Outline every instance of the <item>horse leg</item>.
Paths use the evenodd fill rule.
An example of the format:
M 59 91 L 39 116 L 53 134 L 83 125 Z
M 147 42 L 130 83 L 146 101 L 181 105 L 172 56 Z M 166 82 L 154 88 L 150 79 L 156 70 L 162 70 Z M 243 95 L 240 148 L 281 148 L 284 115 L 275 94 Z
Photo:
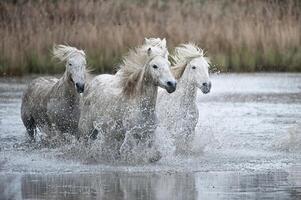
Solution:
M 117 120 L 117 121 L 103 119 L 100 124 L 94 124 L 92 129 L 89 134 L 89 138 L 92 140 L 96 140 L 99 134 L 105 134 L 104 131 L 105 130 L 110 130 L 115 132 L 115 139 L 118 141 L 120 141 L 124 139 L 124 135 L 125 135 L 123 128 L 122 121 Z
M 28 117 L 22 117 L 22 120 L 24 125 L 31 140 L 34 140 L 34 138 L 36 130 L 36 125 L 34 119 L 30 116 L 26 116 Z
M 133 129 L 127 132 L 124 140 L 121 146 L 119 151 L 120 151 L 121 158 L 126 161 L 135 162 L 141 162 L 139 161 L 148 162 L 155 162 L 161 159 L 162 156 L 160 151 L 158 151 L 154 144 L 153 137 L 152 135 L 154 131 L 144 130 L 140 128 L 133 128 Z
M 91 140 L 96 140 L 99 133 L 100 132 L 96 129 L 93 129 L 91 132 L 91 135 L 90 133 L 89 137 Z
M 101 134 L 103 129 L 102 125 L 103 127 L 103 122 L 100 123 L 94 123 L 92 126 L 93 130 L 92 128 L 89 132 L 89 134 L 88 138 L 92 140 L 96 140 L 100 132 Z
M 177 155 L 181 154 L 184 155 L 191 155 L 193 151 L 192 150 L 192 144 L 194 137 L 194 130 L 189 129 L 187 130 L 182 131 L 184 132 L 178 133 L 178 137 L 175 138 L 176 154 Z

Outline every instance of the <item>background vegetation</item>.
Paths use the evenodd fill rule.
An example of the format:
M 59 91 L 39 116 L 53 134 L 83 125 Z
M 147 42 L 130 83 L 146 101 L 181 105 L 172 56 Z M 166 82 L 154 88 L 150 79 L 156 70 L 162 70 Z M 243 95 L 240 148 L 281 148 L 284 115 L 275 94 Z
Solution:
M 151 1 L 143 0 L 82 0 L 78 1 L 68 0 L 1 0 L 0 5 L 0 36 L 1 40 L 0 65 L 0 75 L 18 75 L 30 73 L 58 73 L 64 70 L 64 66 L 51 59 L 51 49 L 54 43 L 58 44 L 63 43 L 75 46 L 86 50 L 88 57 L 89 66 L 96 72 L 100 73 L 110 71 L 120 61 L 121 57 L 130 48 L 142 43 L 144 37 L 166 37 L 171 51 L 176 44 L 191 41 L 195 42 L 205 49 L 214 64 L 222 71 L 248 72 L 259 71 L 301 71 L 301 2 L 297 0 L 269 0 L 265 1 L 231 0 L 158 0 Z

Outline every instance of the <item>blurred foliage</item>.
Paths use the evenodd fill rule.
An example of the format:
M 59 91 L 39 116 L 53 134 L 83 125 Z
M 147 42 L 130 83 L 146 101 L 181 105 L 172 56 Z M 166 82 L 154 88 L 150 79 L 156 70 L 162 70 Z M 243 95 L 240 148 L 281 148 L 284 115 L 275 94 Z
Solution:
M 205 50 L 206 54 L 221 71 L 242 72 L 267 71 L 301 71 L 301 1 L 295 0 L 268 0 L 264 1 L 232 0 L 129 0 L 100 1 L 92 0 L 75 1 L 71 0 L 1 0 L 0 5 L 0 35 L 1 39 L 0 66 L 0 75 L 19 75 L 31 73 L 59 73 L 65 70 L 63 65 L 51 58 L 51 51 L 53 44 L 68 44 L 86 50 L 89 66 L 96 73 L 112 72 L 129 49 L 141 44 L 144 37 L 166 37 L 171 54 L 174 47 L 182 43 L 191 41 L 196 43 Z

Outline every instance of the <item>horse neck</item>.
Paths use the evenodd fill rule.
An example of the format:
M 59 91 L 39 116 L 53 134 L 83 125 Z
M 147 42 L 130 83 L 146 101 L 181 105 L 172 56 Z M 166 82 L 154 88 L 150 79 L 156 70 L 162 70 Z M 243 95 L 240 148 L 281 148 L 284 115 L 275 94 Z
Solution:
M 79 99 L 79 95 L 76 90 L 74 85 L 70 80 L 68 76 L 67 70 L 59 80 L 58 83 L 58 89 L 60 93 L 62 96 L 67 98 L 71 100 L 77 100 Z
M 139 86 L 140 93 L 138 101 L 138 104 L 142 109 L 143 110 L 151 112 L 155 112 L 155 108 L 157 96 L 157 86 L 154 85 L 150 78 L 148 78 L 144 72 L 141 78 L 142 78 L 142 80 Z
M 179 95 L 179 97 L 177 97 L 181 103 L 181 105 L 187 106 L 195 104 L 196 100 L 197 92 L 197 88 L 195 85 L 191 84 L 189 80 L 182 77 L 178 82 L 177 88 L 177 92 Z

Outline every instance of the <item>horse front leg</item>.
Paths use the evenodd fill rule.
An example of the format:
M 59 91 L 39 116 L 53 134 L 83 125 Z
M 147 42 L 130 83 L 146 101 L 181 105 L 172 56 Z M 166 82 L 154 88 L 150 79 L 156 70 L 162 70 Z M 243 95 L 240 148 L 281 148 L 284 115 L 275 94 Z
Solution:
M 146 129 L 143 127 L 135 127 L 130 130 L 126 132 L 125 138 L 120 148 L 120 153 L 121 159 L 127 162 L 135 163 L 146 162 L 155 162 L 161 159 L 161 153 L 159 152 L 154 144 L 154 130 L 150 130 Z
M 174 141 L 176 149 L 175 154 L 178 155 L 180 154 L 185 155 L 189 155 L 193 154 L 193 149 L 192 151 L 194 137 L 195 135 L 195 130 L 193 129 L 186 129 L 182 131 L 178 133 L 177 132 L 177 136 L 175 136 L 175 140 Z

